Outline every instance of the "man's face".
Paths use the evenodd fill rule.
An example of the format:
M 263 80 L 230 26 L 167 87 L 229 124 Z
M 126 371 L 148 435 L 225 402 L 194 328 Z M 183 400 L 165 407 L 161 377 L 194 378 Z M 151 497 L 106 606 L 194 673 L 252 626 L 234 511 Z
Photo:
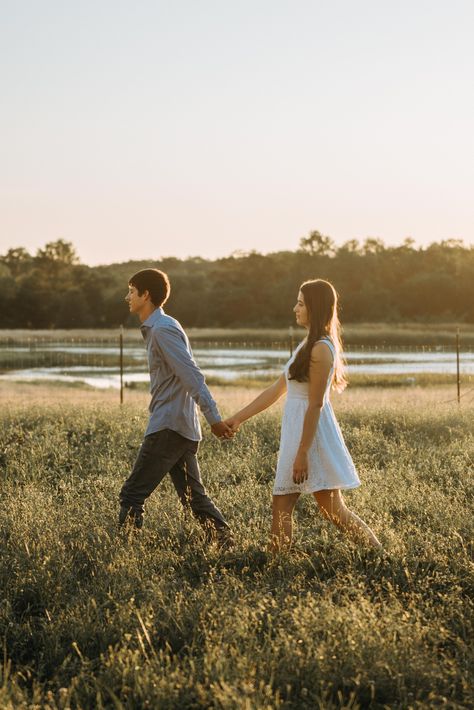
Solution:
M 128 292 L 125 299 L 129 306 L 130 313 L 139 313 L 143 307 L 149 299 L 148 291 L 143 291 L 145 292 L 140 296 L 135 286 L 129 285 Z

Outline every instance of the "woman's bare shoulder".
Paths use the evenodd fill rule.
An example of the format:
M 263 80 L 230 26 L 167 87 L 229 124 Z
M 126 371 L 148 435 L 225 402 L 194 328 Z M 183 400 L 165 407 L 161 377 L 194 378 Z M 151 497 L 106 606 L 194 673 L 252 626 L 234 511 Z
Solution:
M 332 364 L 333 358 L 333 354 L 331 348 L 329 344 L 323 340 L 316 342 L 313 346 L 311 352 L 311 361 L 316 362 L 322 362 Z

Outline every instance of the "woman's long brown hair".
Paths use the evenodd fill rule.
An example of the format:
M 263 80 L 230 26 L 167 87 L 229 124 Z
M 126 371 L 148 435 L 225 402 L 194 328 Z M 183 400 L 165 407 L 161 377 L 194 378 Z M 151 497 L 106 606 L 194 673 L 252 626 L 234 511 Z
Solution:
M 338 312 L 338 300 L 337 293 L 330 282 L 320 279 L 305 281 L 300 287 L 307 310 L 309 323 L 308 335 L 303 345 L 297 353 L 295 358 L 289 369 L 289 378 L 299 381 L 308 381 L 312 348 L 317 341 L 324 337 L 329 337 L 334 345 L 335 351 L 334 370 L 332 382 L 332 387 L 337 391 L 342 391 L 347 385 L 345 370 Z

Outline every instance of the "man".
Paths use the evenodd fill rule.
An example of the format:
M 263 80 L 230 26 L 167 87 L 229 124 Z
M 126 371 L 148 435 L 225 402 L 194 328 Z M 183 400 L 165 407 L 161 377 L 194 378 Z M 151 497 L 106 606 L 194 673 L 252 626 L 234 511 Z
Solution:
M 210 535 L 223 544 L 227 544 L 231 536 L 229 527 L 222 514 L 207 494 L 202 483 L 196 455 L 202 435 L 196 403 L 217 437 L 229 438 L 233 436 L 232 429 L 222 421 L 216 405 L 205 383 L 204 376 L 194 361 L 189 341 L 179 322 L 165 313 L 162 307 L 169 297 L 170 287 L 167 275 L 157 269 L 148 268 L 140 271 L 130 278 L 126 299 L 130 312 L 138 315 L 147 351 L 151 388 L 150 417 L 143 442 L 131 474 L 121 489 L 119 525 L 129 524 L 139 529 L 143 526 L 144 503 L 168 472 L 184 507 L 189 507 Z

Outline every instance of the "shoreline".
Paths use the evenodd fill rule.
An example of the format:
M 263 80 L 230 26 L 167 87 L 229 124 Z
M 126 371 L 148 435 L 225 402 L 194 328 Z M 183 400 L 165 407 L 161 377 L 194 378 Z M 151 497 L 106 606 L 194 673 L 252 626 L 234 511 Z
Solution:
M 409 322 L 357 322 L 343 324 L 342 333 L 345 347 L 365 345 L 366 346 L 382 345 L 391 346 L 420 346 L 453 345 L 459 328 L 462 344 L 466 347 L 474 347 L 474 323 L 454 322 L 425 323 L 407 321 Z M 304 338 L 305 332 L 293 322 L 289 322 L 288 326 L 277 328 L 259 327 L 211 328 L 196 328 L 183 325 L 192 343 L 207 342 L 238 342 L 247 341 L 264 343 L 277 342 L 288 343 L 293 337 L 295 344 Z M 117 342 L 120 334 L 120 326 L 108 328 L 85 329 L 0 329 L 0 338 L 18 343 L 38 338 L 46 340 L 63 339 L 94 340 L 106 342 Z M 128 343 L 141 343 L 139 326 L 123 329 L 124 341 Z

